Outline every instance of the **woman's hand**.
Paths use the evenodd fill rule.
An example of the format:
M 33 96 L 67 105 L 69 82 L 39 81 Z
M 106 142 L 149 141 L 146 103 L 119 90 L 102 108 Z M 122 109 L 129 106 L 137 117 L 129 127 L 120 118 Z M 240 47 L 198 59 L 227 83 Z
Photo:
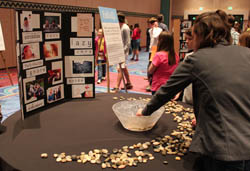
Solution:
M 143 116 L 142 111 L 143 109 L 142 110 L 141 108 L 137 111 L 136 116 Z

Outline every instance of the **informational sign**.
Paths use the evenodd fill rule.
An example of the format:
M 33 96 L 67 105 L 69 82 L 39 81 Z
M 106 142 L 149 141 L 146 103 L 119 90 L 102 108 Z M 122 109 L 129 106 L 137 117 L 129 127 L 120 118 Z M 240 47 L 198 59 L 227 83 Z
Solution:
M 1 24 L 1 21 L 0 23 L 0 51 L 4 51 L 5 49 L 5 47 L 3 35 Z
M 120 63 L 125 62 L 125 56 L 122 39 L 121 34 L 121 32 L 118 20 L 117 13 L 116 9 L 101 7 L 99 7 L 99 11 L 101 19 L 102 26 L 105 38 L 107 48 L 109 63 L 111 65 L 119 64 Z

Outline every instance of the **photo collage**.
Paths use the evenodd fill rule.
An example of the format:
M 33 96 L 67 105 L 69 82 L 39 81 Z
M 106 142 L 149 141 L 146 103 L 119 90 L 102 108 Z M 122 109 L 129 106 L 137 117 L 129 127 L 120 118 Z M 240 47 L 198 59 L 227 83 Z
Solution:
M 63 99 L 84 98 L 94 97 L 94 82 L 92 81 L 94 76 L 94 52 L 92 44 L 94 37 L 94 14 L 90 13 L 68 13 L 37 11 L 24 11 L 18 10 L 16 13 L 16 23 L 17 27 L 16 31 L 17 37 L 17 53 L 20 79 L 19 84 L 21 88 L 20 94 L 23 119 L 39 109 L 45 109 L 51 104 L 57 102 L 63 102 Z M 61 27 L 66 24 L 62 17 L 71 19 L 71 32 L 68 32 L 67 28 Z M 66 35 L 62 39 L 62 35 Z

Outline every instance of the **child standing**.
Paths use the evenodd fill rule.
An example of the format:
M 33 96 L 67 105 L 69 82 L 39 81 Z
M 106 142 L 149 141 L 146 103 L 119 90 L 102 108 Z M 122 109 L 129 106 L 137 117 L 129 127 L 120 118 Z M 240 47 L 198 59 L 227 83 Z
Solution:
M 106 63 L 105 65 L 106 59 L 106 47 L 104 37 L 103 30 L 99 28 L 96 39 L 95 40 L 95 57 L 96 63 L 98 66 L 98 79 L 97 84 L 99 84 L 104 80 L 106 80 Z
M 152 74 L 153 76 L 151 90 L 153 96 L 157 90 L 161 87 L 161 85 L 165 84 L 178 65 L 179 61 L 179 56 L 175 53 L 174 46 L 174 39 L 172 34 L 168 32 L 164 31 L 159 35 L 159 37 L 157 47 L 157 51 L 150 66 L 148 70 L 149 74 Z

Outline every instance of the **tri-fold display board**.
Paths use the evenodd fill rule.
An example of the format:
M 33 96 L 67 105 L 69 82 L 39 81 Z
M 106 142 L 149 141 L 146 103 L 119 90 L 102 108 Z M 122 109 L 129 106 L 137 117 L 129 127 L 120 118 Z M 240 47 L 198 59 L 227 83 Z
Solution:
M 22 117 L 23 119 L 33 114 L 52 106 L 63 102 L 68 99 L 81 98 L 95 98 L 95 77 L 94 70 L 95 66 L 94 61 L 94 39 L 95 35 L 94 18 L 94 14 L 92 13 L 55 12 L 35 11 L 16 11 L 17 41 L 17 58 L 19 78 L 19 83 Z

